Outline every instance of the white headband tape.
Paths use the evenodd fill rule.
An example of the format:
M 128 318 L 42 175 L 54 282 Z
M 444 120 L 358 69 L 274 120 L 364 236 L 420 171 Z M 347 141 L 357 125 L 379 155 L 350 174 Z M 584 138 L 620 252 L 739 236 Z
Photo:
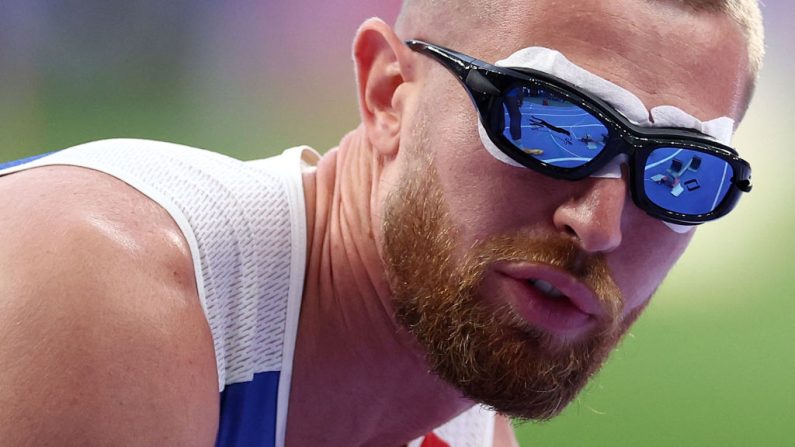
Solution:
M 645 127 L 675 127 L 693 129 L 710 136 L 723 144 L 730 145 L 734 129 L 734 120 L 726 116 L 704 122 L 676 107 L 666 105 L 655 107 L 649 111 L 640 99 L 631 92 L 576 65 L 568 60 L 560 52 L 542 47 L 530 47 L 518 51 L 505 59 L 498 61 L 495 65 L 503 67 L 530 68 L 552 75 L 604 100 L 634 124 Z M 497 159 L 513 166 L 522 166 L 507 156 L 492 143 L 481 123 L 479 121 L 479 134 L 485 148 Z M 617 157 L 592 176 L 602 178 L 621 178 L 621 164 L 626 162 L 626 155 Z M 687 233 L 695 227 L 664 223 L 676 233 Z

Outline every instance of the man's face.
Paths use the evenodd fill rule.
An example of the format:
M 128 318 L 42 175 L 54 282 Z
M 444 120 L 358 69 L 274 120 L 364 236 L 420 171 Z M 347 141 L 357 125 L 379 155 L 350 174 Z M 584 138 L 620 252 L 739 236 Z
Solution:
M 405 119 L 398 162 L 402 169 L 397 186 L 389 192 L 384 206 L 383 249 L 397 313 L 424 346 L 434 371 L 470 397 L 516 417 L 547 418 L 559 413 L 586 383 L 647 303 L 651 295 L 685 249 L 692 234 L 678 234 L 634 206 L 628 196 L 625 170 L 624 179 L 590 179 L 574 182 L 553 179 L 496 161 L 482 146 L 477 133 L 477 115 L 465 91 L 444 68 L 427 59 L 420 63 L 424 84 L 416 102 L 418 107 Z M 744 40 L 738 26 L 721 14 L 687 13 L 672 6 L 635 0 L 603 2 L 559 2 L 538 0 L 505 6 L 505 18 L 516 21 L 500 31 L 477 30 L 481 40 L 463 45 L 435 41 L 492 63 L 525 46 L 543 46 L 560 51 L 573 62 L 637 94 L 648 107 L 672 104 L 703 120 L 724 116 L 739 117 L 747 78 Z

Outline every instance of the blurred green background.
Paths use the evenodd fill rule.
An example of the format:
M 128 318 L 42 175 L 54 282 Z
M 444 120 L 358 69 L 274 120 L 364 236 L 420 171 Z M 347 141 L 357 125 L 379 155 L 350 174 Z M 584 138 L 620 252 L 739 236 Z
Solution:
M 396 16 L 400 1 L 347 0 L 335 2 L 244 0 L 225 1 L 0 0 L 0 160 L 8 160 L 108 137 L 134 137 L 166 140 L 219 151 L 244 159 L 260 158 L 294 145 L 309 144 L 321 150 L 333 147 L 345 131 L 356 126 L 357 116 L 350 46 L 357 25 L 368 16 L 379 16 L 390 22 Z M 789 146 L 795 135 L 794 9 L 792 0 L 767 0 L 764 10 L 768 29 L 768 57 L 753 105 L 734 142 L 754 167 L 754 191 L 731 217 L 700 229 L 691 248 L 671 274 L 645 314 L 599 376 L 564 414 L 550 423 L 521 425 L 518 430 L 522 446 L 793 446 L 795 410 L 795 302 L 791 288 L 795 287 L 793 209 L 795 152 Z

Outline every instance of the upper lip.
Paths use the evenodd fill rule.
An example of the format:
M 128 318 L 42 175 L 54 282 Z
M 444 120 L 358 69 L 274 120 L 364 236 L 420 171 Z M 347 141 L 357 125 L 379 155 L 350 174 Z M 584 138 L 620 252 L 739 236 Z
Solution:
M 496 266 L 496 271 L 514 279 L 522 281 L 537 280 L 546 281 L 559 290 L 582 312 L 598 318 L 606 315 L 606 310 L 593 290 L 581 280 L 569 272 L 548 264 L 536 263 L 501 263 Z

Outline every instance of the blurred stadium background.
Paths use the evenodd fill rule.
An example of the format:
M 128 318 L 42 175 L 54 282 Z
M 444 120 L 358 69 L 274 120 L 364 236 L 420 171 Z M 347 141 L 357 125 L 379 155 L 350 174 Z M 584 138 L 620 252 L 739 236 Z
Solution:
M 294 145 L 307 144 L 323 150 L 334 146 L 343 132 L 358 123 L 349 44 L 360 21 L 371 16 L 394 20 L 400 0 L 345 0 L 337 2 L 252 0 L 212 1 L 49 0 L 0 0 L 0 160 L 9 160 L 107 137 L 134 137 L 167 140 L 219 151 L 244 159 L 260 158 Z M 754 167 L 754 190 L 732 217 L 700 229 L 691 249 L 664 284 L 650 308 L 596 380 L 562 416 L 545 424 L 524 424 L 517 429 L 523 446 L 771 446 L 792 445 L 795 404 L 795 331 L 793 205 L 795 151 L 789 147 L 795 135 L 795 59 L 795 4 L 790 0 L 767 0 L 764 10 L 768 29 L 768 57 L 752 108 L 735 142 Z

